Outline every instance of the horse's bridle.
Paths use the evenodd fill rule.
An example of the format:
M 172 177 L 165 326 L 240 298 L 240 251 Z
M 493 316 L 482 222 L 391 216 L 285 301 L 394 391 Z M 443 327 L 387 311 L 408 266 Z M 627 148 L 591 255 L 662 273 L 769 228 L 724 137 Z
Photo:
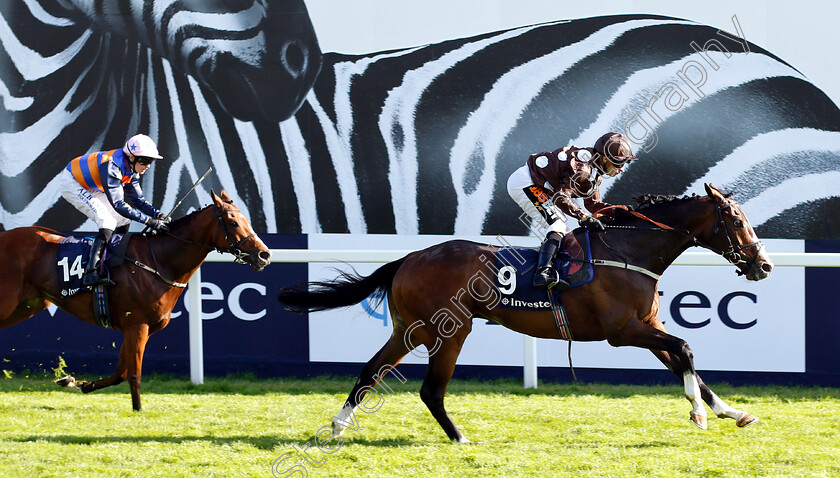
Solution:
M 702 243 L 695 237 L 694 240 L 697 245 L 712 251 L 722 256 L 729 262 L 739 268 L 736 272 L 737 276 L 747 274 L 738 266 L 745 263 L 747 271 L 752 269 L 755 265 L 762 250 L 765 246 L 760 240 L 746 244 L 735 246 L 733 242 L 731 231 L 727 227 L 722 214 L 723 209 L 731 209 L 732 203 L 728 202 L 724 207 L 715 202 L 717 218 L 715 227 L 712 233 L 712 238 L 716 235 L 720 229 L 724 230 L 726 238 L 729 248 L 724 251 Z M 743 255 L 739 251 L 755 245 L 756 249 L 755 255 L 748 261 L 743 259 Z M 735 219 L 733 223 L 736 227 L 742 227 L 743 223 L 740 219 Z
M 229 212 L 238 212 L 241 216 L 241 211 L 237 208 L 233 208 L 222 211 L 217 204 L 213 203 L 216 210 L 216 216 L 221 226 L 225 236 L 225 240 L 229 243 L 230 249 L 224 249 L 216 247 L 214 249 L 221 253 L 231 253 L 234 257 L 234 262 L 242 264 L 246 263 L 245 258 L 247 258 L 248 254 L 242 251 L 240 247 L 243 243 L 256 235 L 254 232 L 235 243 L 231 237 L 232 235 L 223 216 Z M 218 232 L 218 228 L 216 233 L 214 233 L 214 244 L 215 242 L 215 236 Z
M 166 230 L 166 234 L 173 238 L 183 242 L 210 250 L 215 250 L 221 253 L 229 253 L 235 256 L 234 262 L 239 263 L 248 263 L 245 259 L 248 255 L 240 249 L 240 245 L 257 234 L 255 233 L 251 234 L 235 243 L 231 238 L 231 234 L 224 220 L 223 215 L 228 212 L 242 212 L 237 208 L 233 208 L 222 211 L 216 203 L 214 203 L 217 218 L 225 235 L 225 238 L 230 246 L 230 249 L 224 249 L 197 242 L 177 236 Z M 158 270 L 159 267 L 154 253 L 154 249 L 150 247 L 149 249 L 154 267 L 150 267 L 135 259 L 122 255 L 123 259 L 127 260 L 137 266 L 155 275 L 167 284 L 173 287 L 186 288 L 187 284 L 174 281 L 166 278 Z M 213 243 L 218 233 L 218 229 L 215 230 Z
M 732 208 L 732 204 L 730 201 L 723 207 L 715 201 L 716 211 L 716 219 L 715 226 L 712 232 L 712 239 L 716 236 L 721 228 L 723 229 L 729 247 L 725 250 L 719 249 L 701 241 L 687 230 L 674 228 L 651 219 L 644 215 L 634 211 L 629 211 L 632 215 L 658 226 L 653 228 L 640 228 L 633 226 L 619 226 L 605 225 L 606 228 L 641 229 L 656 231 L 674 231 L 690 238 L 695 246 L 701 247 L 711 251 L 721 256 L 737 268 L 736 275 L 745 275 L 746 273 L 739 266 L 745 263 L 747 272 L 754 267 L 762 250 L 765 246 L 761 241 L 757 241 L 746 244 L 735 246 L 730 230 L 727 227 L 723 217 L 722 210 Z M 751 246 L 756 246 L 756 254 L 749 260 L 745 260 L 740 251 Z M 736 218 L 736 222 L 743 222 Z
M 209 250 L 214 250 L 221 253 L 231 253 L 234 257 L 234 262 L 243 264 L 247 263 L 245 259 L 249 255 L 241 250 L 240 246 L 249 239 L 255 236 L 256 232 L 251 234 L 234 243 L 234 239 L 231 239 L 232 234 L 229 229 L 227 224 L 224 219 L 224 214 L 231 212 L 239 212 L 241 215 L 241 210 L 237 208 L 233 208 L 222 210 L 219 208 L 218 204 L 214 203 L 215 213 L 217 219 L 225 236 L 225 239 L 230 247 L 226 249 L 197 242 L 177 236 L 167 231 L 167 235 L 183 242 L 193 245 L 203 247 Z M 218 227 L 214 233 L 214 238 L 213 243 L 217 243 L 216 239 L 219 230 Z

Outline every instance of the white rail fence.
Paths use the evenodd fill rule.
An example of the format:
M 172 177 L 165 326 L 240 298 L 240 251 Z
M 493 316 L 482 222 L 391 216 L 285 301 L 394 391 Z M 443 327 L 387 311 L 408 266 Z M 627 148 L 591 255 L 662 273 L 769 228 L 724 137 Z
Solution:
M 396 260 L 413 251 L 407 250 L 345 250 L 273 249 L 271 262 L 300 263 L 321 262 L 368 263 L 384 263 Z M 190 374 L 193 384 L 202 384 L 204 380 L 203 355 L 203 338 L 201 296 L 201 269 L 199 268 L 189 281 L 188 295 L 187 300 L 190 307 L 189 318 Z M 840 253 L 771 253 L 770 256 L 776 267 L 840 267 Z M 537 343 L 534 337 L 524 336 L 524 384 L 525 388 L 537 388 Z M 673 264 L 686 266 L 731 266 L 719 256 L 710 252 L 685 252 Z M 215 252 L 211 252 L 205 262 L 233 262 L 233 257 Z

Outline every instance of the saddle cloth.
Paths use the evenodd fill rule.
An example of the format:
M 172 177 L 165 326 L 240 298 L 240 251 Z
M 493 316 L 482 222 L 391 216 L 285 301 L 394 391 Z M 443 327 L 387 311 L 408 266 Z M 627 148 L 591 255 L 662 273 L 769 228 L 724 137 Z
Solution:
M 86 289 L 82 287 L 82 280 L 88 261 L 93 238 L 89 237 L 66 236 L 60 240 L 56 260 L 56 269 L 60 292 L 63 297 L 71 297 L 80 291 Z M 106 272 L 112 265 L 108 263 L 115 256 L 110 252 L 116 249 L 124 237 L 128 237 L 130 235 L 113 234 L 103 256 Z
M 531 248 L 521 248 L 503 247 L 496 251 L 494 263 L 496 270 L 495 284 L 502 295 L 498 307 L 531 310 L 550 310 L 552 306 L 545 290 L 532 288 L 539 250 Z M 570 283 L 571 287 L 578 287 L 591 281 L 593 277 L 593 267 L 591 263 L 591 251 L 588 232 L 582 231 L 575 234 L 566 234 L 555 257 L 555 266 L 561 278 Z M 552 289 L 552 298 L 555 304 L 560 304 L 560 292 Z

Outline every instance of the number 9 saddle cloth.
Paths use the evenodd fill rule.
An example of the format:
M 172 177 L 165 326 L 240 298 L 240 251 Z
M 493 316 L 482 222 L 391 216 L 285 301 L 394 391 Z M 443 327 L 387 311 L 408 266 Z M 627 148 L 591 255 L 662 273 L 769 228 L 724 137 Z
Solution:
M 517 309 L 538 310 L 552 308 L 545 290 L 532 288 L 533 277 L 536 271 L 538 250 L 534 248 L 503 247 L 496 251 L 494 264 L 496 272 L 494 282 L 502 297 L 497 307 Z M 591 281 L 593 277 L 593 266 L 591 262 L 591 253 L 589 233 L 578 228 L 574 233 L 566 234 L 555 256 L 555 266 L 562 279 L 570 283 L 571 287 L 578 287 Z M 552 296 L 555 304 L 560 304 L 559 291 L 552 290 Z

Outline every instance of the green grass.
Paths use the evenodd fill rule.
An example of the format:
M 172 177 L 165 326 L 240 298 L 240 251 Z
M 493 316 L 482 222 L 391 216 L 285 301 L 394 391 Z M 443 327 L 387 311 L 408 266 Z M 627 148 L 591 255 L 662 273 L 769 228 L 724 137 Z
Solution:
M 385 378 L 395 394 L 383 393 L 380 409 L 370 414 L 359 413 L 359 431 L 349 430 L 331 455 L 317 449 L 315 435 L 338 412 L 355 378 L 321 378 L 309 380 L 258 380 L 244 376 L 212 379 L 197 387 L 184 378 L 151 376 L 144 379 L 144 412 L 132 413 L 127 384 L 85 395 L 59 390 L 48 376 L 13 377 L 0 380 L 0 475 L 4 477 L 67 476 L 150 476 L 272 477 L 272 465 L 278 457 L 309 445 L 309 454 L 319 467 L 294 457 L 277 465 L 278 477 L 297 463 L 311 477 L 409 476 L 414 477 L 560 476 L 745 477 L 840 476 L 840 390 L 825 388 L 712 386 L 725 402 L 761 417 L 758 423 L 739 430 L 732 421 L 710 417 L 708 431 L 701 431 L 688 421 L 689 406 L 679 385 L 641 387 L 594 384 L 541 384 L 538 390 L 524 390 L 519 381 L 452 382 L 445 403 L 450 414 L 468 438 L 479 443 L 468 445 L 451 444 L 418 397 L 419 382 L 400 383 Z

